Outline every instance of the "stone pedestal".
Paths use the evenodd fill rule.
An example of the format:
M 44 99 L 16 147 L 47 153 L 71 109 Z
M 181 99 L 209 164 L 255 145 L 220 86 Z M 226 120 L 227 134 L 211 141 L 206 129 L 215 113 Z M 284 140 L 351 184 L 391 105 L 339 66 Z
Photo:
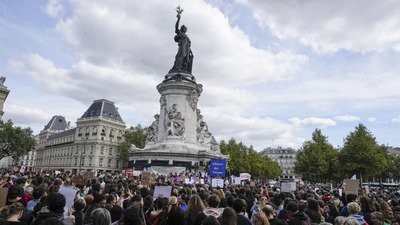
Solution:
M 220 154 L 219 146 L 212 135 L 197 106 L 198 99 L 202 91 L 202 85 L 196 83 L 195 79 L 191 74 L 185 73 L 170 73 L 165 76 L 165 80 L 156 87 L 160 95 L 160 113 L 155 115 L 155 120 L 148 129 L 148 136 L 145 148 L 143 149 L 132 148 L 129 161 L 129 166 L 139 169 L 151 166 L 183 166 L 188 169 L 196 165 L 204 165 L 212 158 L 226 158 L 226 156 Z

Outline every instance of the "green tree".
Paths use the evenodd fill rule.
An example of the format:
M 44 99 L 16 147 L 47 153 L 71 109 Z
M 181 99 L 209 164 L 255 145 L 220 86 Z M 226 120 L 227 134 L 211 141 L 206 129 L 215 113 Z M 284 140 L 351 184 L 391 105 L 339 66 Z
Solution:
M 378 176 L 388 167 L 387 155 L 385 151 L 382 147 L 378 145 L 375 138 L 369 130 L 363 124 L 359 124 L 355 129 L 355 131 L 350 133 L 345 139 L 343 148 L 340 152 L 339 157 L 342 169 L 345 175 L 349 177 L 355 174 L 362 178 L 361 179 L 365 178 L 366 179 Z
M 392 161 L 390 162 L 392 163 L 391 168 L 393 170 L 391 170 L 393 178 L 398 181 L 400 180 L 400 170 L 397 168 L 400 168 L 400 156 L 392 155 L 391 158 Z
M 129 158 L 129 150 L 133 144 L 134 145 L 137 146 L 136 147 L 141 149 L 145 147 L 145 144 L 147 136 L 147 130 L 146 128 L 142 128 L 140 124 L 134 127 L 130 127 L 125 133 L 123 137 L 124 141 L 118 145 L 119 154 L 118 155 L 118 159 L 122 161 L 124 165 L 125 166 Z
M 32 130 L 29 128 L 22 128 L 18 126 L 13 126 L 13 124 L 10 120 L 6 122 L 0 121 L 0 159 L 6 156 L 10 156 L 14 159 L 26 154 L 30 151 L 34 149 L 36 142 L 32 135 Z
M 254 150 L 252 146 L 248 147 L 241 142 L 237 143 L 235 139 L 231 139 L 226 143 L 225 141 L 221 141 L 220 144 L 221 154 L 229 155 L 228 168 L 231 173 L 237 175 L 244 172 L 249 173 L 255 177 L 264 177 L 273 178 L 277 177 L 281 175 L 282 171 L 278 164 L 266 156 L 262 156 Z
M 396 175 L 398 170 L 396 169 L 399 167 L 396 167 L 396 156 L 392 154 L 390 154 L 387 146 L 382 145 L 379 147 L 381 147 L 384 153 L 385 159 L 387 163 L 386 167 L 384 168 L 379 176 L 379 177 L 381 180 L 385 180 L 389 178 L 395 178 Z
M 295 173 L 301 175 L 303 180 L 313 182 L 319 182 L 330 181 L 338 179 L 338 151 L 336 151 L 332 145 L 328 142 L 327 137 L 323 135 L 320 129 L 315 129 L 312 135 L 312 140 L 304 142 L 302 147 L 299 151 L 296 156 L 296 160 L 294 165 L 294 169 Z

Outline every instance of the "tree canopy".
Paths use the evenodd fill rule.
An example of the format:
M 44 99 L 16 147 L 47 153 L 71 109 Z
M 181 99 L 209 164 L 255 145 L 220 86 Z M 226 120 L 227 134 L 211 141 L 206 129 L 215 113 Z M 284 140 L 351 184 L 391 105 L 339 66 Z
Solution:
M 277 162 L 272 160 L 266 156 L 262 156 L 254 150 L 252 146 L 248 147 L 241 142 L 237 143 L 235 139 L 231 139 L 226 143 L 225 141 L 221 141 L 220 144 L 221 153 L 224 154 L 229 155 L 228 168 L 231 174 L 239 175 L 239 174 L 244 172 L 249 173 L 253 176 L 258 177 L 262 177 L 275 178 L 282 174 L 282 171 Z
M 124 141 L 118 145 L 119 152 L 118 159 L 119 159 L 123 162 L 127 162 L 129 158 L 129 150 L 133 144 L 134 145 L 137 146 L 136 147 L 141 149 L 145 147 L 146 137 L 147 139 L 147 132 L 146 128 L 142 128 L 140 124 L 136 125 L 138 126 L 133 127 L 133 126 L 128 129 L 125 133 L 123 137 L 124 137 Z
M 294 169 L 295 173 L 301 175 L 303 180 L 313 182 L 318 182 L 329 181 L 338 179 L 339 174 L 338 157 L 338 151 L 328 142 L 327 137 L 323 135 L 320 129 L 315 129 L 312 135 L 312 140 L 306 141 L 298 152 L 296 156 L 296 160 L 294 165 Z
M 359 124 L 355 129 L 356 130 L 352 132 L 345 138 L 343 147 L 340 152 L 339 157 L 341 164 L 341 168 L 346 175 L 350 176 L 356 174 L 360 177 L 365 178 L 369 178 L 374 177 L 381 174 L 388 166 L 388 161 L 387 154 L 384 149 L 378 145 L 375 138 L 369 130 L 363 124 Z
M 34 149 L 36 142 L 32 135 L 32 130 L 29 128 L 22 128 L 18 126 L 13 126 L 13 123 L 10 121 L 5 122 L 0 120 L 0 159 L 7 156 L 11 156 L 15 159 L 21 156 L 26 154 L 30 151 Z

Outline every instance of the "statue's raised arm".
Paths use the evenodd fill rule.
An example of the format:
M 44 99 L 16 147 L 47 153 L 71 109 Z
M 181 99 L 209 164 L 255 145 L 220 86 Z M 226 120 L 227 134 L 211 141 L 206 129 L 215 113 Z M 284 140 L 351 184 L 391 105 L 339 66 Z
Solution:
M 177 20 L 175 26 L 175 33 L 178 34 L 180 33 L 179 26 L 179 24 L 181 16 L 180 14 L 177 14 Z
M 191 51 L 191 42 L 189 38 L 186 34 L 187 30 L 187 26 L 183 25 L 179 28 L 179 24 L 183 10 L 179 5 L 176 10 L 177 14 L 177 20 L 175 26 L 175 32 L 176 34 L 174 38 L 175 42 L 177 42 L 179 47 L 176 55 L 174 64 L 172 68 L 169 72 L 169 73 L 178 72 L 183 72 L 190 73 L 191 75 L 193 59 L 193 55 Z

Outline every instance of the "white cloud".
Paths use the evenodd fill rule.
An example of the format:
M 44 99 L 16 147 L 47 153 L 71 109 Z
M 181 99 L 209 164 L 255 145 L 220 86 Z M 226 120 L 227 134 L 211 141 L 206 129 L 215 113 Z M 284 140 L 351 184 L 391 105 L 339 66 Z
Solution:
M 347 115 L 335 116 L 334 119 L 335 121 L 346 122 L 352 122 L 359 121 L 362 119 L 356 116 L 345 114 Z
M 213 132 L 217 139 L 227 140 L 233 137 L 237 140 L 242 141 L 247 145 L 251 145 L 255 146 L 256 150 L 261 150 L 266 147 L 271 146 L 284 146 L 296 148 L 300 146 L 304 140 L 304 139 L 296 137 L 293 133 L 293 128 L 290 124 L 271 118 L 266 118 L 252 117 L 246 118 L 235 113 L 228 113 L 223 111 L 223 109 L 215 108 L 205 108 L 206 115 L 204 120 L 208 123 L 211 130 L 217 130 L 217 132 Z
M 44 10 L 48 15 L 54 18 L 60 16 L 64 8 L 61 2 L 61 0 L 49 0 L 46 5 L 45 9 Z
M 52 116 L 53 115 L 50 115 L 46 112 L 41 109 L 22 106 L 16 105 L 7 105 L 7 106 L 4 111 L 5 111 L 4 117 L 6 121 L 7 120 L 11 119 L 13 123 L 18 124 L 28 125 L 35 124 L 41 124 L 45 125 Z
M 313 117 L 305 118 L 302 119 L 297 117 L 294 117 L 288 120 L 296 127 L 305 126 L 315 126 L 319 128 L 322 128 L 336 125 L 336 122 L 333 120 L 332 119 L 320 118 Z
M 57 25 L 57 29 L 71 45 L 78 49 L 85 59 L 92 63 L 105 66 L 116 65 L 123 69 L 144 71 L 161 77 L 171 68 L 178 45 L 173 41 L 175 18 L 173 9 L 177 6 L 171 1 L 150 1 L 145 4 L 133 1 L 106 2 L 89 1 L 72 1 L 73 15 L 60 21 Z M 218 84 L 222 83 L 233 86 L 243 83 L 256 83 L 284 79 L 291 76 L 303 64 L 307 61 L 307 57 L 283 50 L 276 53 L 252 47 L 248 36 L 237 27 L 231 27 L 227 18 L 215 8 L 201 1 L 191 1 L 191 4 L 185 5 L 185 11 L 182 16 L 182 24 L 188 25 L 188 35 L 192 41 L 192 50 L 195 56 L 193 72 L 197 77 L 198 81 L 206 81 Z M 148 16 L 151 14 L 159 16 Z
M 282 39 L 289 39 L 293 38 L 306 45 L 311 46 L 316 52 L 334 52 L 344 49 L 357 52 L 377 51 L 381 51 L 389 49 L 400 51 L 400 5 L 395 1 L 372 1 L 366 2 L 361 0 L 349 1 L 343 0 L 335 1 L 335 4 L 330 4 L 326 1 L 313 0 L 307 1 L 292 1 L 248 0 L 247 4 L 254 10 L 256 18 L 264 25 L 270 28 L 273 34 Z
M 63 95 L 87 104 L 90 103 L 95 99 L 105 98 L 111 100 L 117 100 L 119 102 L 132 104 L 157 99 L 154 89 L 158 82 L 150 76 L 143 74 L 132 74 L 128 71 L 121 70 L 116 68 L 99 66 L 95 65 L 83 60 L 73 65 L 70 70 L 60 68 L 53 64 L 50 60 L 46 59 L 39 55 L 30 53 L 9 62 L 10 69 L 18 73 L 28 74 L 40 84 L 42 88 L 54 94 Z
M 368 120 L 368 122 L 373 123 L 377 121 L 377 118 L 373 117 L 369 117 Z
M 392 119 L 392 122 L 400 123 L 400 115 L 397 116 Z

